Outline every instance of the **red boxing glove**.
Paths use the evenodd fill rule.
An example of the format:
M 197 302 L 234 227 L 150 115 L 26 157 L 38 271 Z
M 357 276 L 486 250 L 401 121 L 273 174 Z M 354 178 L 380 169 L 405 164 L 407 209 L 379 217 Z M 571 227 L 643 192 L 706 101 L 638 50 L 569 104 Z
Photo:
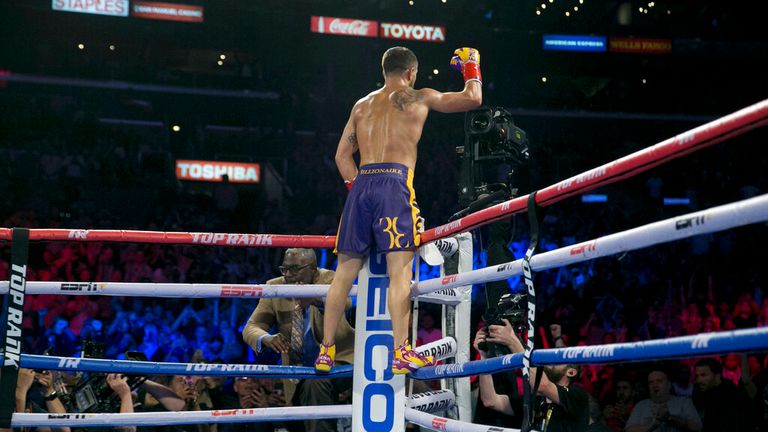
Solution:
M 451 68 L 462 73 L 465 83 L 472 80 L 479 81 L 482 85 L 482 79 L 480 69 L 480 54 L 478 50 L 473 48 L 465 47 L 464 48 L 456 49 L 450 63 Z
M 349 191 L 351 190 L 356 178 L 356 177 L 350 180 L 345 180 L 344 182 L 347 189 Z

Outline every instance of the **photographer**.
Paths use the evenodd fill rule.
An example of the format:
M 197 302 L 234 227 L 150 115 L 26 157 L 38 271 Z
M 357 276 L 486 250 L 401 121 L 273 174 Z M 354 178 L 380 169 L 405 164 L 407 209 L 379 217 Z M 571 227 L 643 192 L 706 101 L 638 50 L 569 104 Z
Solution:
M 152 403 L 155 401 L 148 401 L 145 405 L 147 411 L 202 411 L 199 400 L 200 393 L 205 383 L 200 377 L 192 376 L 175 375 L 169 378 L 163 377 L 163 379 L 169 381 L 167 386 L 162 383 L 148 380 L 141 387 L 159 403 Z M 200 424 L 198 425 L 179 425 L 156 427 L 150 429 L 156 431 L 191 432 L 211 432 L 211 425 L 207 424 Z
M 567 432 L 586 431 L 589 423 L 588 408 L 588 394 L 579 387 L 571 386 L 572 382 L 576 380 L 580 372 L 580 365 L 564 365 L 544 366 L 537 394 L 546 398 L 543 404 L 541 430 L 552 432 L 569 431 Z M 491 325 L 478 331 L 473 344 L 484 360 L 487 351 L 480 350 L 479 345 L 486 341 L 506 346 L 512 353 L 521 353 L 525 351 L 523 345 L 515 333 L 513 327 L 507 319 L 502 319 L 503 325 Z M 484 405 L 495 410 L 509 415 L 513 414 L 510 396 L 496 393 L 491 377 L 487 375 L 479 376 L 480 396 Z M 531 367 L 530 372 L 530 386 L 534 388 L 536 379 L 536 368 Z M 559 331 L 559 327 L 552 326 L 551 331 Z M 555 337 L 557 345 L 563 340 Z
M 16 400 L 16 412 L 46 413 L 66 413 L 66 409 L 59 399 L 59 396 L 54 388 L 52 375 L 50 371 L 37 372 L 30 369 L 20 368 L 18 374 L 16 392 L 15 396 Z M 29 392 L 35 382 L 39 383 L 39 394 L 45 403 L 45 408 L 43 408 L 33 401 L 28 399 Z M 70 428 L 66 427 L 61 427 L 57 428 L 50 428 L 54 432 L 70 432 Z
M 118 396 L 120 400 L 120 409 L 119 413 L 133 413 L 134 411 L 132 393 L 126 375 L 111 374 L 107 374 L 106 381 L 109 386 Z M 124 432 L 136 432 L 136 426 L 119 426 L 114 429 Z

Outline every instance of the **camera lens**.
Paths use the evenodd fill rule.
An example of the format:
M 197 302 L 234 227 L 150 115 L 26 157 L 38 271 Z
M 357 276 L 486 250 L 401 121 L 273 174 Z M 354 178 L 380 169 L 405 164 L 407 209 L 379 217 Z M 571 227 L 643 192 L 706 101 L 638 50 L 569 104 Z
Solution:
M 485 116 L 478 116 L 474 118 L 473 117 L 472 125 L 473 129 L 478 131 L 482 131 L 487 129 L 489 123 L 489 119 Z

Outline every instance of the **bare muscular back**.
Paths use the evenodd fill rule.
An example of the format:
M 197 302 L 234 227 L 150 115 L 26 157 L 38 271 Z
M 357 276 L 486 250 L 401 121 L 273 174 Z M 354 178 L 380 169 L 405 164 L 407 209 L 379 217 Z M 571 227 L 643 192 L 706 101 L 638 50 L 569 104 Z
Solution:
M 352 119 L 354 126 L 354 136 L 360 152 L 360 166 L 375 163 L 399 163 L 414 169 L 417 158 L 417 147 L 429 110 L 420 91 L 404 86 L 397 88 L 383 88 L 373 92 L 357 102 L 352 111 Z

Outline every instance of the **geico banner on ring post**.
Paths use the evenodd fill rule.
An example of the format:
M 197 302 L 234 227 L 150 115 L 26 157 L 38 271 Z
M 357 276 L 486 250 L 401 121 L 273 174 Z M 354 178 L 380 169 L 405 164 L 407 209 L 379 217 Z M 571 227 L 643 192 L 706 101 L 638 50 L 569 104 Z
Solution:
M 387 304 L 387 291 L 390 283 L 387 275 L 386 256 L 372 250 L 358 278 L 357 308 L 356 317 L 354 374 L 353 383 L 353 410 L 352 427 L 353 432 L 404 432 L 405 380 L 404 375 L 394 375 L 392 371 L 392 354 L 394 342 L 392 326 Z
M 127 17 L 129 13 L 129 0 L 52 0 L 52 9 L 58 11 L 114 16 Z
M 194 160 L 176 160 L 176 177 L 180 180 L 212 182 L 219 182 L 223 181 L 223 176 L 227 175 L 229 183 L 259 183 L 261 178 L 260 167 L 259 163 L 249 163 L 216 161 Z

